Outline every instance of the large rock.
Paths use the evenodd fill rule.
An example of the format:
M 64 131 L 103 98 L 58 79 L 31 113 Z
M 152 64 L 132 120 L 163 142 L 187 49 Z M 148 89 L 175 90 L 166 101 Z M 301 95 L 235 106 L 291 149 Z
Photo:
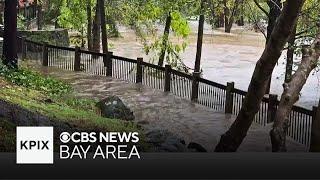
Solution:
M 101 113 L 102 116 L 107 118 L 120 119 L 128 121 L 131 121 L 135 119 L 135 118 L 132 111 L 125 105 L 119 97 L 115 96 L 111 96 L 105 99 L 104 99 L 97 103 L 97 107 L 100 109 Z
M 152 130 L 146 133 L 146 141 L 153 146 L 153 151 L 160 152 L 187 152 L 188 150 L 186 147 L 185 141 L 181 138 L 165 130 Z

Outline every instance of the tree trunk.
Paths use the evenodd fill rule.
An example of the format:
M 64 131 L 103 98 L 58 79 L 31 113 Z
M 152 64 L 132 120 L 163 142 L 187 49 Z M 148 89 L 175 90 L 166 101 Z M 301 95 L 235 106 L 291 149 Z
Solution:
M 166 19 L 166 22 L 164 32 L 163 38 L 162 47 L 160 54 L 158 65 L 161 66 L 163 66 L 166 53 L 167 49 L 169 36 L 170 32 L 171 23 L 172 19 L 171 14 L 170 12 Z
M 219 27 L 224 27 L 225 21 L 224 17 L 225 19 L 225 15 L 222 13 L 219 17 L 219 25 L 220 23 Z
M 226 23 L 225 28 L 225 32 L 227 33 L 231 33 L 231 31 L 233 24 L 235 20 L 236 13 L 238 12 L 240 3 L 241 0 L 235 0 L 234 6 L 233 6 L 231 14 L 230 13 L 230 9 L 227 6 L 227 1 L 225 0 L 225 7 L 227 15 L 225 15 L 226 19 L 225 18 L 225 22 L 226 20 L 225 25 Z M 229 13 L 230 15 L 229 17 Z
M 275 118 L 273 128 L 270 133 L 272 145 L 272 152 L 286 152 L 286 136 L 287 130 L 289 126 L 289 122 L 288 118 L 292 108 L 294 104 L 298 101 L 300 92 L 305 84 L 312 70 L 316 68 L 318 61 L 320 53 L 320 33 L 319 33 L 311 47 L 312 48 L 307 48 L 303 49 L 303 55 L 301 63 L 298 68 L 298 69 L 294 74 L 290 82 L 284 84 L 284 91 L 281 98 Z
M 229 22 L 230 10 L 228 6 L 227 5 L 227 0 L 225 0 L 223 1 L 224 5 L 224 22 L 225 32 L 229 33 L 228 32 L 229 27 L 230 29 L 229 25 Z
M 241 15 L 239 20 L 237 21 L 237 25 L 240 26 L 244 26 L 244 17 Z
M 43 28 L 43 16 L 42 5 L 37 3 L 37 7 L 36 5 L 37 11 L 37 26 L 38 30 L 42 30 Z
M 103 53 L 108 53 L 108 42 L 107 35 L 106 22 L 105 9 L 105 5 L 104 0 L 98 0 L 100 1 L 99 5 L 100 5 L 101 26 L 102 36 L 102 43 Z
M 93 46 L 92 41 L 92 13 L 91 4 L 91 0 L 87 0 L 86 9 L 87 7 L 87 42 L 88 50 L 90 50 L 91 52 L 92 48 L 92 44 Z
M 295 42 L 296 39 L 295 38 L 296 33 L 297 25 L 296 25 L 293 32 L 289 38 L 288 42 L 287 59 L 286 66 L 285 79 L 285 83 L 291 82 L 290 81 L 292 76 L 293 62 L 294 62 Z
M 203 11 L 203 6 L 204 0 L 202 0 L 201 3 L 199 23 L 198 32 L 198 34 L 197 49 L 196 56 L 195 67 L 194 72 L 200 72 L 201 59 L 202 51 L 203 36 L 204 26 L 205 17 Z
M 281 13 L 281 0 L 276 0 L 272 1 L 268 1 L 268 5 L 270 10 L 269 13 L 268 25 L 267 30 L 267 37 L 266 44 L 267 44 L 271 36 L 273 30 L 276 24 L 277 20 Z M 270 77 L 266 91 L 265 95 L 270 93 L 271 86 L 272 74 Z
M 242 0 L 240 0 L 238 1 L 239 5 L 238 10 L 236 10 L 237 13 L 236 14 L 238 18 L 238 20 L 236 22 L 238 26 L 244 26 L 244 17 L 243 15 L 244 11 L 243 7 L 244 5 L 244 1 Z
M 17 1 L 15 0 L 5 0 L 4 17 L 4 28 L 3 55 L 3 63 L 8 66 L 14 68 L 18 68 L 17 44 Z
M 268 81 L 270 78 L 273 70 L 292 31 L 297 21 L 298 16 L 305 1 L 306 0 L 297 0 L 293 1 L 286 1 L 286 4 L 282 12 L 277 25 L 274 29 L 271 36 L 269 41 L 261 57 L 257 63 L 249 86 L 248 91 L 241 109 L 235 121 L 230 128 L 226 133 L 222 135 L 220 141 L 216 147 L 215 152 L 232 152 L 236 151 L 242 142 L 246 135 L 248 130 L 252 123 L 257 112 L 259 111 L 261 102 L 265 93 L 267 87 Z
M 277 20 L 281 13 L 281 9 L 278 8 L 281 8 L 281 0 L 274 0 L 273 2 L 269 1 L 268 0 L 268 5 L 270 10 L 269 11 L 269 15 L 267 31 L 267 44 L 270 39 L 272 34 L 272 32 L 276 24 Z
M 99 40 L 101 39 L 100 36 L 100 31 L 101 33 L 100 28 L 101 30 L 100 26 L 101 18 L 100 20 L 100 15 L 99 0 L 97 0 L 95 11 L 95 17 L 93 23 L 93 51 L 98 52 L 100 52 L 100 47 L 101 49 L 100 45 L 101 41 Z

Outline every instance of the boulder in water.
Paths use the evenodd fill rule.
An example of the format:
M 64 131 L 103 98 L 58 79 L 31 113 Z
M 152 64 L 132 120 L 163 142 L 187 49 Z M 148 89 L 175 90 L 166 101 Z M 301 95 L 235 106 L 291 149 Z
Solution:
M 115 96 L 111 96 L 109 97 L 104 99 L 99 102 L 98 102 L 96 106 L 100 109 L 101 113 L 102 116 L 107 118 L 118 119 L 129 121 L 131 121 L 135 119 L 133 112 L 125 105 L 119 97 Z

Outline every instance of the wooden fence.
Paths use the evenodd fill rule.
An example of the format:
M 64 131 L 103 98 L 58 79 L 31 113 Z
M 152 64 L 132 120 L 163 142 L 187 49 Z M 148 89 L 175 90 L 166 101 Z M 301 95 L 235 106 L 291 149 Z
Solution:
M 152 88 L 171 93 L 182 98 L 189 99 L 198 104 L 229 114 L 238 115 L 247 92 L 235 88 L 235 84 L 231 82 L 224 85 L 201 78 L 197 72 L 192 75 L 177 71 L 172 69 L 170 65 L 163 67 L 144 62 L 142 58 L 132 59 L 116 56 L 111 53 L 105 54 L 87 51 L 79 48 L 61 47 L 33 42 L 22 38 L 18 38 L 22 48 L 22 59 L 32 59 L 36 60 L 44 66 L 55 67 L 75 71 L 83 71 L 93 75 L 108 76 L 112 77 L 133 83 L 141 83 Z M 312 111 L 298 106 L 294 106 L 291 111 L 289 118 L 289 127 L 287 135 L 296 141 L 308 147 L 317 146 L 310 142 L 313 137 L 319 133 L 319 128 L 316 127 L 317 119 L 316 106 Z M 254 121 L 264 126 L 272 122 L 276 113 L 279 102 L 277 95 L 270 95 L 264 97 Z

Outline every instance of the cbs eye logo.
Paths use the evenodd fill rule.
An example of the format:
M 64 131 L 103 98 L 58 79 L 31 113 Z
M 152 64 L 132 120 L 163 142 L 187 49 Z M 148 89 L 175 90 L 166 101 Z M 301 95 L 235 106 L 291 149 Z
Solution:
M 69 133 L 68 132 L 64 132 L 60 134 L 60 141 L 63 143 L 68 143 L 70 141 L 71 137 Z
M 97 142 L 97 134 L 94 132 L 89 132 L 91 133 L 85 132 L 74 132 L 70 134 L 71 133 L 66 132 L 62 132 L 60 135 L 60 141 L 65 144 L 70 142 L 71 141 L 73 143 L 86 143 L 88 142 L 93 143 Z
M 19 164 L 53 164 L 53 127 L 17 127 L 16 152 L 17 152 L 16 157 L 16 163 Z

